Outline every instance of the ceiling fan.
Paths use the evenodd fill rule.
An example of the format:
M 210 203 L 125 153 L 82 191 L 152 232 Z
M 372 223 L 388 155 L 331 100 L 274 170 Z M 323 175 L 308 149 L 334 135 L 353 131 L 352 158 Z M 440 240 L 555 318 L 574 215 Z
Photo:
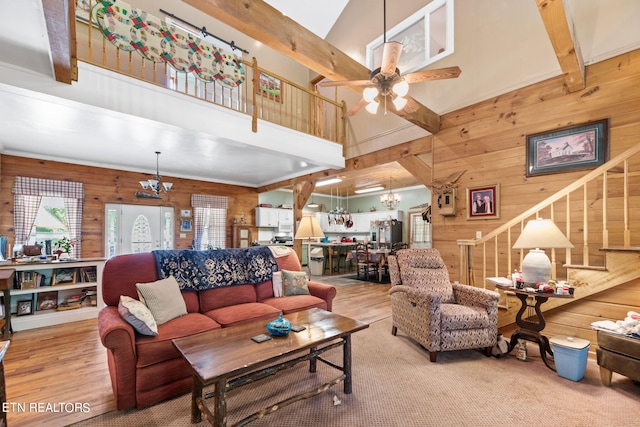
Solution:
M 401 75 L 397 66 L 403 47 L 401 43 L 393 41 L 386 42 L 386 0 L 383 5 L 384 25 L 384 41 L 381 66 L 370 73 L 370 80 L 325 81 L 318 85 L 325 87 L 346 86 L 364 87 L 362 99 L 347 113 L 348 117 L 355 115 L 364 105 L 371 114 L 376 113 L 380 103 L 385 102 L 385 111 L 389 100 L 397 111 L 418 102 L 408 95 L 409 84 L 426 81 L 453 78 L 457 78 L 461 72 L 460 68 L 456 66 L 439 69 L 420 71 Z

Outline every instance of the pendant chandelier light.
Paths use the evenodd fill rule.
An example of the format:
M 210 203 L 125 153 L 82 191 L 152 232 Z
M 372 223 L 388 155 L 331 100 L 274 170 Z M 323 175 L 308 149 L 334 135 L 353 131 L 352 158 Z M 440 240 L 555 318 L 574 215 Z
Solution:
M 145 198 L 162 199 L 159 194 L 162 192 L 168 192 L 172 189 L 173 183 L 167 182 L 162 182 L 161 177 L 159 174 L 159 156 L 162 152 L 156 151 L 157 160 L 156 169 L 156 173 L 155 178 L 144 181 L 139 181 L 140 184 L 144 192 L 136 192 L 135 194 L 137 198 Z M 151 191 L 151 193 L 146 193 L 147 189 Z
M 401 199 L 400 195 L 392 193 L 391 184 L 391 177 L 389 180 L 389 193 L 381 195 L 380 199 L 382 204 L 389 210 L 391 210 L 396 207 L 400 204 Z

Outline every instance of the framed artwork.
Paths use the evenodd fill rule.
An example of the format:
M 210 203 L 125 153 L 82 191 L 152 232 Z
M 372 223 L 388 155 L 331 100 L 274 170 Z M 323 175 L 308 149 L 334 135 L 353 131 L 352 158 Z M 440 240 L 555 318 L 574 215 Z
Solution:
M 37 294 L 37 303 L 36 310 L 39 311 L 54 309 L 57 307 L 58 291 L 51 291 L 49 292 L 41 292 Z
M 76 274 L 77 272 L 75 268 L 59 268 L 54 270 L 52 278 L 52 285 L 72 284 L 76 284 Z
M 526 137 L 527 156 L 526 175 L 531 176 L 594 168 L 606 162 L 609 156 L 608 136 L 609 132 L 609 119 L 605 119 L 594 122 L 571 126 L 548 132 L 533 134 Z
M 32 314 L 33 310 L 33 305 L 32 307 L 33 301 L 31 300 L 21 300 L 17 301 L 17 315 L 19 316 Z
M 183 232 L 191 232 L 192 230 L 192 221 L 190 220 L 180 220 L 180 231 Z
M 467 219 L 495 219 L 499 218 L 499 184 L 492 185 L 475 187 L 468 187 L 466 193 L 466 201 Z
M 259 71 L 258 85 L 255 92 L 271 100 L 282 103 L 282 95 L 283 89 L 281 80 L 261 71 Z
M 191 210 L 189 209 L 182 209 L 180 212 L 181 217 L 190 218 L 191 216 Z

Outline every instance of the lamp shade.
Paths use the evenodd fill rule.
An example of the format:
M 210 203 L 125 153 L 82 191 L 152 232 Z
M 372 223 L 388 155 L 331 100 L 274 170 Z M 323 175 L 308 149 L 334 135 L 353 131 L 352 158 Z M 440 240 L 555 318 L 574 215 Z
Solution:
M 522 262 L 522 272 L 524 283 L 531 283 L 546 282 L 551 278 L 552 270 L 551 262 L 545 252 L 538 248 L 572 248 L 574 247 L 566 237 L 551 220 L 539 218 L 528 222 L 521 234 L 513 246 L 514 249 L 531 249 Z
M 297 230 L 294 238 L 297 239 L 324 238 L 324 234 L 315 216 L 304 216 L 301 220 Z
M 574 248 L 573 244 L 568 239 L 551 220 L 539 218 L 540 219 L 530 220 L 525 227 L 513 246 L 514 249 L 541 248 Z

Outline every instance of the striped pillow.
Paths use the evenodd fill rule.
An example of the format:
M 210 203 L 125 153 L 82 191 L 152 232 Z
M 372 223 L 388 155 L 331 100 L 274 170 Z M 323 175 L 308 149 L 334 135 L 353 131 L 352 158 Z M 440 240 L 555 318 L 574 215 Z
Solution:
M 160 325 L 180 316 L 187 314 L 186 304 L 181 294 L 178 282 L 172 275 L 168 278 L 149 283 L 137 283 L 136 288 L 140 298 L 150 310 L 158 325 Z

